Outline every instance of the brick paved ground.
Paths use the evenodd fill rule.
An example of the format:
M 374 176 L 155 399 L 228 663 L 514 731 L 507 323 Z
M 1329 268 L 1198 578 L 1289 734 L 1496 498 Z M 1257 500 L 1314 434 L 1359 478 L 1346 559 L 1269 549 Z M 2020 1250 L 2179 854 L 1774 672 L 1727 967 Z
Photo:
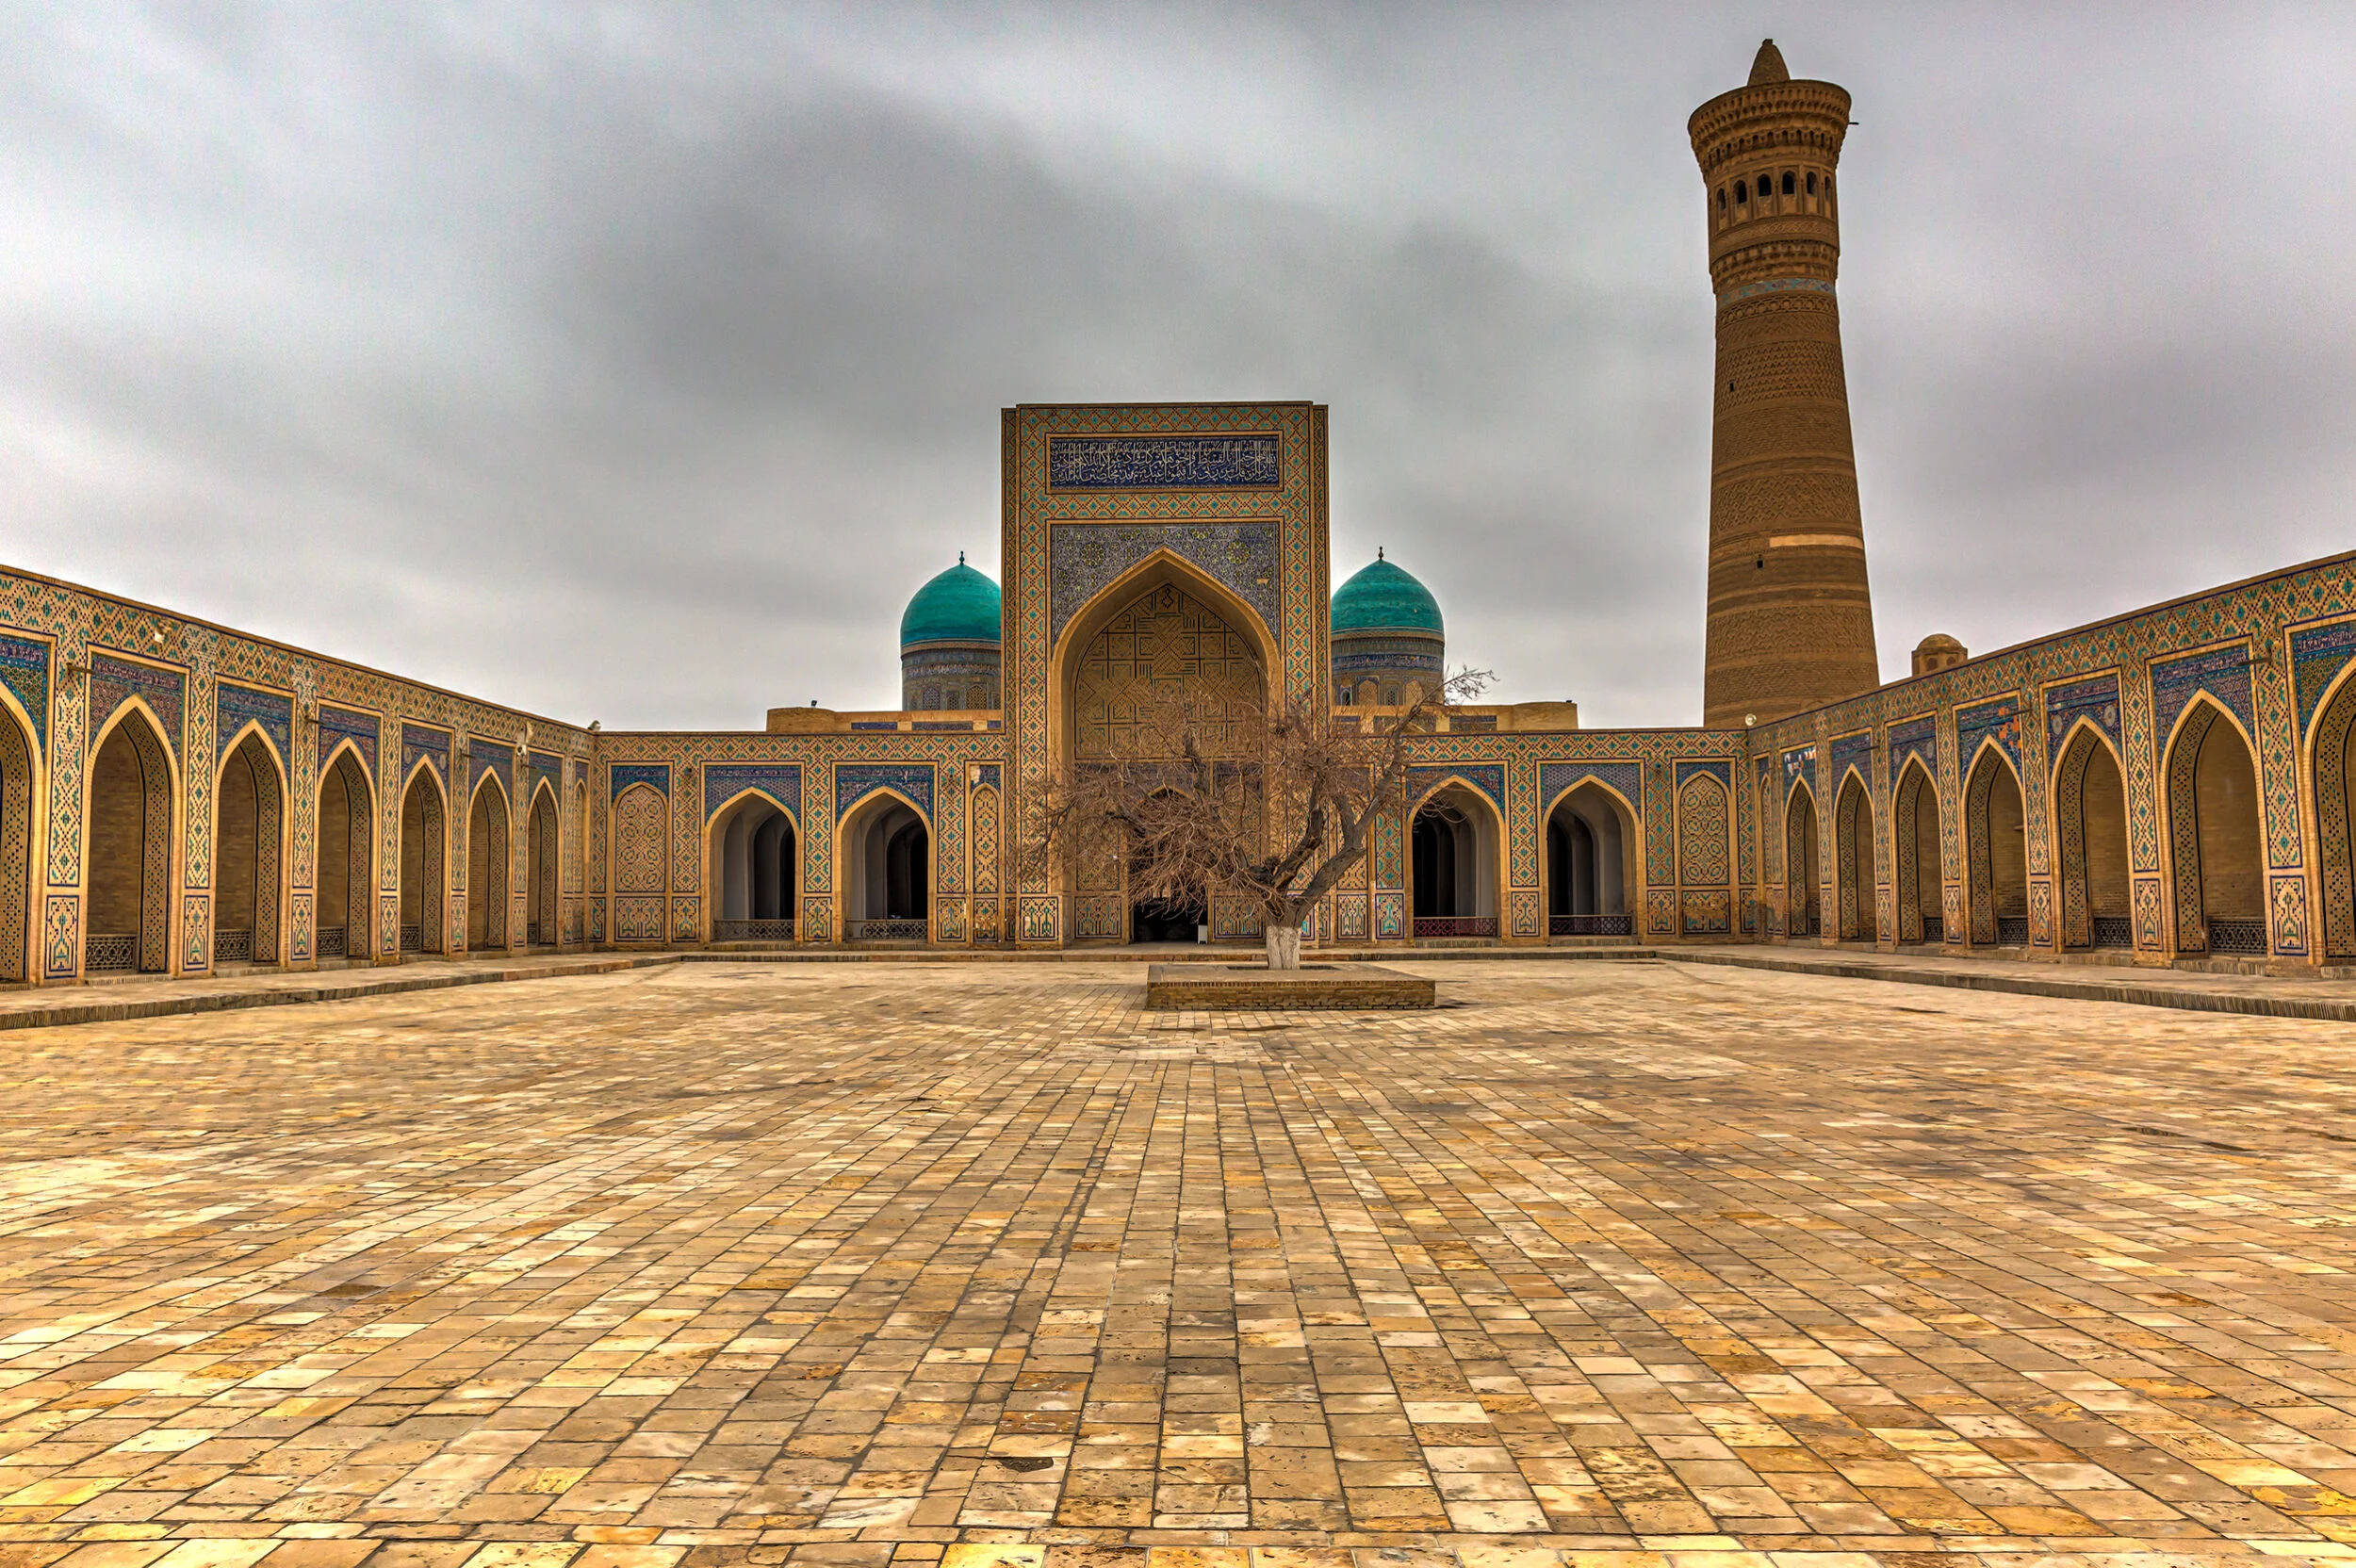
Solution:
M 1342 1568 L 1583 1564 L 1841 1562 L 1831 1554 L 2335 1555 L 2356 1541 L 2355 1029 L 1677 965 L 1448 962 L 1432 1014 L 1144 1015 L 1138 966 L 676 966 L 614 975 L 6 1035 L 0 1054 L 0 1568 L 622 1565 L 795 1560 L 1122 1567 Z

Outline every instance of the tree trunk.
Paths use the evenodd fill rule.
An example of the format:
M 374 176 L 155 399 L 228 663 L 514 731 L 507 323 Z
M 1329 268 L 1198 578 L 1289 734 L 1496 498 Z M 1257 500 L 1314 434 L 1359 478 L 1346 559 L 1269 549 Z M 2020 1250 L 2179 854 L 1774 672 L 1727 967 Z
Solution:
M 1266 927 L 1267 967 L 1271 970 L 1295 971 L 1301 969 L 1301 926 L 1298 923 L 1285 924 L 1280 921 L 1270 921 Z

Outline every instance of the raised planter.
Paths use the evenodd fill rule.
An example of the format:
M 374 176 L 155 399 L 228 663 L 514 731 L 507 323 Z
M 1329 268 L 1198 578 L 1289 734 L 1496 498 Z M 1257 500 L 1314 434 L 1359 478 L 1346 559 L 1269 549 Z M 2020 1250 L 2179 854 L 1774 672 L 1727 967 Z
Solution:
M 1343 1010 L 1431 1008 L 1436 1004 L 1433 981 L 1369 963 L 1313 964 L 1292 971 L 1272 971 L 1260 964 L 1151 964 L 1147 979 L 1146 1010 L 1212 1011 L 1234 1010 Z

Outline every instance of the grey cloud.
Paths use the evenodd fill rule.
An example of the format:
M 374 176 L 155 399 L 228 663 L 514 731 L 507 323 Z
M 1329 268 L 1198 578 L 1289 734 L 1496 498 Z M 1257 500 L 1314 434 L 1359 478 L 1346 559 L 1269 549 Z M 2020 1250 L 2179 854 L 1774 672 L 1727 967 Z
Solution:
M 251 7 L 26 13 L 0 61 L 0 216 L 25 239 L 0 265 L 0 547 L 9 559 L 548 711 L 620 726 L 747 725 L 773 702 L 890 703 L 899 606 L 960 547 L 995 568 L 997 408 L 1015 400 L 1289 397 L 1332 404 L 1336 580 L 1384 546 L 1441 594 L 1455 655 L 1498 669 L 1504 697 L 1579 697 L 1591 723 L 1690 723 L 1698 706 L 1710 312 L 1684 113 L 1740 78 L 1763 22 L 1740 6 L 1674 16 L 1544 8 L 937 10 L 516 6 L 291 16 Z M 1934 625 L 1987 647 L 2308 554 L 2331 538 L 2350 469 L 2351 286 L 2332 265 L 2356 225 L 2307 189 L 2304 150 L 2348 117 L 2296 64 L 2344 42 L 2330 14 L 2282 9 L 2208 26 L 2198 52 L 2159 25 L 2127 36 L 2070 15 L 1829 13 L 1782 41 L 1796 69 L 1847 81 L 1860 103 L 1846 170 L 1843 307 L 1886 671 Z M 2248 90 L 2289 72 L 2289 90 L 2189 123 L 2170 107 L 2193 86 Z

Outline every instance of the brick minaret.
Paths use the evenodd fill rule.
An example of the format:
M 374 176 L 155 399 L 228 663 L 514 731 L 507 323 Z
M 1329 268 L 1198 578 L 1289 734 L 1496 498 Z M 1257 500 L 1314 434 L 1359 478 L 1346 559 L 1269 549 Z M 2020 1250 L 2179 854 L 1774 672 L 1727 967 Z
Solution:
M 1840 246 L 1835 172 L 1852 103 L 1844 89 L 1821 81 L 1792 80 L 1772 39 L 1761 44 L 1747 85 L 1703 104 L 1689 120 L 1689 134 L 1706 183 L 1717 340 L 1704 725 L 1740 728 L 1749 714 L 1761 723 L 1871 690 L 1879 681 L 1835 292 Z

